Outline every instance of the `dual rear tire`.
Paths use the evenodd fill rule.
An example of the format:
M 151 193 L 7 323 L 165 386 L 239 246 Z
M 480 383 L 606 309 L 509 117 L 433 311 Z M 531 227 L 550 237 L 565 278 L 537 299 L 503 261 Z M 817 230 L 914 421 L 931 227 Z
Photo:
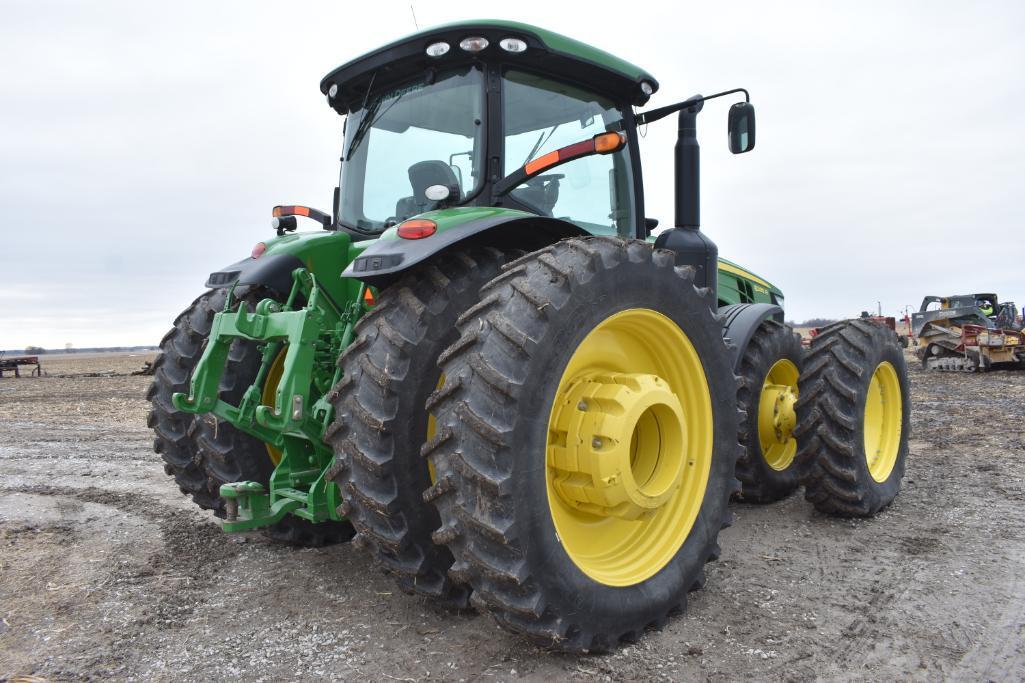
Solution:
M 867 380 L 863 392 L 837 372 L 863 367 L 858 377 L 875 375 L 875 356 L 813 351 L 808 362 L 790 329 L 769 320 L 758 330 L 736 377 L 714 313 L 712 292 L 694 287 L 691 268 L 674 268 L 672 255 L 638 242 L 593 238 L 568 240 L 508 263 L 497 277 L 453 276 L 446 265 L 432 279 L 460 284 L 431 287 L 425 269 L 380 294 L 378 309 L 360 323 L 358 340 L 342 359 L 347 378 L 336 392 L 336 424 L 331 439 L 338 454 L 344 509 L 376 555 L 404 587 L 460 608 L 468 603 L 540 644 L 562 650 L 600 652 L 632 640 L 686 607 L 688 592 L 704 585 L 704 563 L 719 557 L 718 532 L 731 521 L 728 502 L 745 478 L 746 499 L 775 500 L 804 482 L 819 509 L 835 514 L 870 514 L 897 495 L 891 484 L 859 479 L 835 496 L 828 480 L 812 475 L 837 466 L 834 452 L 820 458 L 814 447 L 797 447 L 798 436 L 815 443 L 854 436 L 827 432 L 818 416 L 838 404 L 853 423 L 869 418 L 879 443 L 895 435 L 898 450 L 890 472 L 898 487 L 906 450 L 906 411 L 896 418 L 863 397 L 906 393 L 899 360 L 885 355 L 895 372 L 882 390 Z M 440 332 L 464 306 L 456 337 Z M 866 332 L 845 322 L 836 333 L 841 339 Z M 860 508 L 846 504 L 858 496 L 872 501 Z M 424 441 L 422 461 L 410 445 Z M 437 367 L 422 359 L 440 351 Z M 835 335 L 826 331 L 819 346 Z

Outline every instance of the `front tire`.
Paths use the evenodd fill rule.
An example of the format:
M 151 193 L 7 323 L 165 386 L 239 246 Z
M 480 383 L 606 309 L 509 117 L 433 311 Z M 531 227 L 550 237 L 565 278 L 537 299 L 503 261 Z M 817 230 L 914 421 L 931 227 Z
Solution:
M 905 469 L 910 431 L 910 401 L 905 359 L 894 332 L 882 325 L 860 320 L 851 320 L 833 324 L 823 330 L 812 342 L 800 383 L 800 397 L 797 403 L 799 451 L 797 456 L 808 500 L 821 512 L 842 517 L 870 517 L 891 503 L 898 493 Z
M 747 415 L 741 426 L 740 441 L 744 449 L 737 463 L 737 476 L 742 486 L 740 495 L 745 502 L 769 503 L 787 496 L 799 486 L 799 475 L 795 460 L 798 445 L 792 431 L 796 423 L 795 403 L 798 396 L 798 381 L 803 363 L 804 352 L 799 339 L 790 327 L 771 319 L 761 322 L 744 351 L 739 372 L 744 381 L 737 397 Z
M 736 382 L 710 290 L 694 288 L 692 268 L 673 268 L 673 255 L 642 242 L 600 238 L 567 240 L 517 260 L 483 289 L 481 304 L 459 320 L 461 336 L 439 359 L 446 380 L 427 405 L 438 421 L 438 435 L 423 447 L 439 478 L 425 496 L 438 507 L 443 524 L 433 537 L 450 548 L 457 561 L 450 572 L 473 587 L 472 602 L 504 626 L 546 646 L 568 651 L 603 651 L 639 637 L 646 627 L 662 627 L 669 615 L 684 610 L 688 592 L 704 585 L 704 564 L 719 556 L 718 531 L 729 522 L 728 501 L 736 486 L 737 427 Z

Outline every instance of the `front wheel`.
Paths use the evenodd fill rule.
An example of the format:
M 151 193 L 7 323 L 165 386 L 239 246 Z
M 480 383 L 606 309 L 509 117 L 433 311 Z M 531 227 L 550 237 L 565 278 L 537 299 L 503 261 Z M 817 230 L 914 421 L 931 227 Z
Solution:
M 450 572 L 473 587 L 472 602 L 505 626 L 544 645 L 568 651 L 602 651 L 638 637 L 647 626 L 661 627 L 669 615 L 685 608 L 687 592 L 704 584 L 704 563 L 718 556 L 717 535 L 729 518 L 727 503 L 735 488 L 734 467 L 738 451 L 736 381 L 709 290 L 695 289 L 690 268 L 674 268 L 673 255 L 641 242 L 589 237 L 565 241 L 517 260 L 483 289 L 481 305 L 460 321 L 461 337 L 440 358 L 446 381 L 427 404 L 437 420 L 438 434 L 423 448 L 438 474 L 427 496 L 439 509 L 443 525 L 433 537 L 451 548 L 456 560 Z
M 795 461 L 797 442 L 793 434 L 796 418 L 795 406 L 799 393 L 798 382 L 802 367 L 804 352 L 799 339 L 790 327 L 769 318 L 759 325 L 743 352 L 739 373 L 744 381 L 738 396 L 747 418 L 741 425 L 740 440 L 744 450 L 737 464 L 737 477 L 742 485 L 741 496 L 746 502 L 766 503 L 778 500 L 790 494 L 799 484 L 799 476 Z
M 898 494 L 905 469 L 910 431 L 910 401 L 905 359 L 893 331 L 881 325 L 861 320 L 852 320 L 832 324 L 813 340 L 800 381 L 800 397 L 797 404 L 799 451 L 797 456 L 808 500 L 820 511 L 842 517 L 864 517 L 873 515 L 891 503 Z

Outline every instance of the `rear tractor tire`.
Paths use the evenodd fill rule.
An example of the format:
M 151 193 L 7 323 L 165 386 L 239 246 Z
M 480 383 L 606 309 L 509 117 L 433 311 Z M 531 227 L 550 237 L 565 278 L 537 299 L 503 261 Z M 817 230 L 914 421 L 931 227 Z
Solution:
M 798 383 L 803 363 L 804 352 L 799 339 L 790 327 L 768 318 L 758 327 L 744 351 L 739 370 L 743 383 L 738 395 L 739 403 L 746 412 L 746 420 L 741 424 L 740 441 L 744 449 L 738 461 L 736 475 L 742 486 L 740 496 L 747 503 L 769 503 L 787 496 L 799 486 L 799 473 L 795 461 L 797 442 L 792 433 L 797 421 L 795 406 L 799 392 Z
M 807 498 L 820 512 L 845 517 L 865 517 L 873 515 L 891 503 L 898 493 L 905 469 L 910 431 L 910 400 L 905 359 L 894 332 L 882 325 L 860 320 L 850 320 L 829 325 L 813 340 L 799 384 L 800 394 L 797 405 L 799 451 L 797 457 Z
M 739 449 L 735 377 L 711 291 L 694 287 L 692 268 L 675 268 L 673 254 L 642 242 L 603 238 L 570 239 L 516 260 L 482 290 L 480 304 L 459 318 L 460 338 L 439 359 L 446 380 L 427 405 L 438 421 L 438 433 L 423 448 L 438 475 L 425 497 L 437 506 L 443 524 L 433 537 L 450 548 L 456 560 L 450 573 L 473 588 L 471 602 L 504 626 L 545 646 L 572 652 L 600 652 L 637 639 L 647 627 L 660 628 L 669 616 L 685 609 L 688 592 L 704 585 L 704 564 L 719 557 L 718 533 L 729 521 L 728 500 L 738 486 L 733 473 Z
M 172 393 L 189 391 L 188 379 L 201 356 L 215 313 L 223 309 L 226 291 L 218 288 L 200 297 L 177 319 L 174 327 L 161 343 L 161 353 L 154 365 L 156 372 L 149 394 L 153 406 L 148 424 L 157 432 L 156 449 L 163 457 L 169 474 L 173 474 L 183 492 L 189 493 L 200 507 L 213 510 L 216 516 L 225 518 L 224 500 L 219 497 L 219 487 L 225 483 L 247 480 L 268 484 L 275 465 L 275 452 L 263 442 L 240 431 L 227 422 L 219 422 L 212 414 L 194 415 L 177 411 L 170 403 Z M 354 533 L 351 523 L 344 521 L 315 524 L 291 515 L 260 531 L 273 540 L 295 545 L 318 547 L 350 540 Z M 232 344 L 220 386 L 219 397 L 236 406 L 256 377 L 262 357 L 255 343 L 238 340 Z M 253 305 L 266 295 L 253 293 L 241 300 Z M 263 395 L 273 394 L 274 384 Z
M 469 588 L 451 581 L 447 572 L 453 561 L 449 549 L 433 544 L 431 534 L 441 525 L 437 511 L 423 500 L 423 493 L 432 483 L 427 462 L 420 455 L 420 446 L 433 435 L 434 424 L 423 407 L 429 394 L 439 386 L 441 372 L 437 366 L 438 355 L 458 337 L 454 324 L 459 315 L 477 303 L 480 287 L 497 275 L 508 254 L 497 249 L 479 247 L 445 254 L 413 270 L 378 294 L 376 306 L 357 324 L 355 340 L 342 355 L 343 379 L 334 391 L 335 419 L 326 437 L 336 453 L 336 470 L 330 475 L 340 488 L 343 500 L 342 511 L 357 527 L 360 545 L 366 546 L 405 592 L 429 596 L 444 606 L 459 609 L 468 607 Z

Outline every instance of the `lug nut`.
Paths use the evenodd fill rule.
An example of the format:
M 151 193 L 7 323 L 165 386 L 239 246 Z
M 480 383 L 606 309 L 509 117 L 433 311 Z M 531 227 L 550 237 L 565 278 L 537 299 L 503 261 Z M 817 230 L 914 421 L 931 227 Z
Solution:
M 597 449 L 601 449 L 603 445 L 603 442 L 601 438 L 597 437 L 595 437 L 592 441 L 592 447 L 597 450 Z

